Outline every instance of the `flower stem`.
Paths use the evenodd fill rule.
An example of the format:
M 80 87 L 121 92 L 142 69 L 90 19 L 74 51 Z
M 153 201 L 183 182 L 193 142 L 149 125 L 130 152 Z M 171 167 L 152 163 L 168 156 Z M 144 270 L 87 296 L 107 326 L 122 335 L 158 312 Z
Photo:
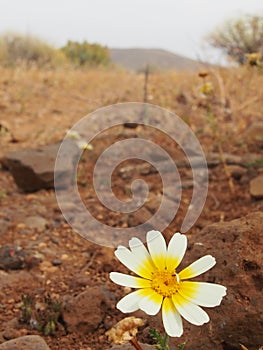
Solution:
M 169 338 L 167 333 L 165 331 L 163 338 L 163 343 L 162 341 L 163 345 L 162 343 L 162 349 L 167 350 L 169 350 L 169 346 L 167 345 L 168 341 Z
M 135 337 L 131 339 L 130 342 L 134 347 L 136 350 L 143 350 L 139 343 L 138 344 L 137 337 L 136 339 Z

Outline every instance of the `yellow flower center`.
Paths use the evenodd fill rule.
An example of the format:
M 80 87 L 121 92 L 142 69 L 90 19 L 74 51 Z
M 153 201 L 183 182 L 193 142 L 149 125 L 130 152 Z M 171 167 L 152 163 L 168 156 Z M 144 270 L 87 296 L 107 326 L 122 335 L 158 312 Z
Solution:
M 153 290 L 164 297 L 170 297 L 176 293 L 177 293 L 180 287 L 180 282 L 179 275 L 174 272 L 166 271 L 160 271 L 158 270 L 153 273 L 152 278 L 152 282 L 151 286 Z

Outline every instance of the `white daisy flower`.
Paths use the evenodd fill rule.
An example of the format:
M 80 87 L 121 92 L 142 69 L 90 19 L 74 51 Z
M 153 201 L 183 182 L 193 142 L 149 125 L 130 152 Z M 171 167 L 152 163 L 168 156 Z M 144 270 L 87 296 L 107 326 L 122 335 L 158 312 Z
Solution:
M 130 249 L 120 245 L 115 252 L 116 257 L 120 260 L 120 262 L 140 277 L 136 277 L 116 272 L 110 272 L 110 278 L 114 283 L 131 288 L 138 288 L 138 290 L 132 292 L 121 299 L 117 304 L 117 308 L 124 313 L 130 313 L 140 309 L 149 315 L 156 315 L 162 308 L 162 315 L 164 327 L 167 334 L 172 337 L 180 337 L 183 333 L 182 317 L 189 322 L 195 325 L 202 325 L 209 321 L 209 315 L 199 306 L 210 307 L 218 306 L 221 302 L 222 298 L 226 295 L 226 288 L 221 285 L 202 282 L 186 281 L 211 269 L 216 263 L 215 258 L 210 255 L 204 256 L 193 263 L 178 273 L 177 269 L 185 253 L 187 246 L 187 236 L 176 232 L 171 239 L 167 247 L 163 235 L 157 231 L 149 231 L 146 237 L 148 250 L 138 238 L 132 238 L 129 242 Z
M 93 150 L 93 146 L 89 144 L 85 141 L 81 140 L 76 141 L 77 144 L 80 149 L 87 150 Z
M 76 131 L 71 129 L 72 130 L 67 130 L 66 136 L 74 140 L 80 140 L 81 138 L 80 134 Z

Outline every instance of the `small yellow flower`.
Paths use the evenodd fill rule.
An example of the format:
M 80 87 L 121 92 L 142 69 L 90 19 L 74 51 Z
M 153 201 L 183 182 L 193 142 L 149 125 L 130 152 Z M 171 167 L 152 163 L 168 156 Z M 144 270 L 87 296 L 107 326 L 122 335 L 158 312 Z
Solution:
M 200 88 L 200 91 L 202 95 L 207 96 L 211 95 L 211 93 L 212 93 L 214 89 L 213 90 L 213 85 L 209 82 L 204 83 Z
M 74 140 L 79 148 L 85 150 L 89 150 L 89 151 L 93 150 L 93 146 L 82 139 L 80 134 L 76 131 L 71 129 L 72 130 L 68 130 L 66 136 L 71 139 Z
M 260 65 L 262 57 L 263 56 L 259 53 L 249 53 L 251 54 L 247 54 L 246 53 L 247 63 L 252 66 L 256 66 Z
M 66 136 L 74 140 L 80 140 L 81 138 L 80 134 L 76 131 L 71 129 L 72 130 L 68 130 Z
M 207 271 L 215 265 L 215 259 L 209 255 L 204 256 L 181 271 L 177 273 L 177 269 L 185 253 L 187 246 L 187 239 L 185 235 L 178 233 L 174 234 L 167 247 L 163 235 L 157 231 L 149 231 L 146 237 L 148 250 L 138 238 L 132 238 L 129 243 L 130 249 L 120 245 L 115 252 L 115 254 L 119 261 L 140 277 L 136 277 L 116 272 L 110 272 L 110 278 L 114 283 L 124 286 L 139 289 L 122 298 L 117 304 L 117 308 L 124 313 L 130 313 L 140 309 L 150 315 L 156 315 L 162 309 L 163 324 L 167 334 L 172 337 L 177 337 L 181 336 L 183 332 L 182 317 L 191 323 L 197 325 L 201 325 L 209 321 L 209 315 L 199 306 L 212 307 L 219 305 L 222 299 L 226 294 L 226 288 L 220 285 L 202 282 L 186 281 Z
M 93 150 L 93 146 L 82 140 L 77 140 L 76 142 L 79 148 L 85 150 L 89 150 L 89 151 Z

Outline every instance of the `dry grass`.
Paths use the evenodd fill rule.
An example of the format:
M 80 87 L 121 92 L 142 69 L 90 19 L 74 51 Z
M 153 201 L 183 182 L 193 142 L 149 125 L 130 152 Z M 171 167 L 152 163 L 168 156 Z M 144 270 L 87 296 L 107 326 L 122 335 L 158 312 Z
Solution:
M 8 67 L 9 66 L 13 67 L 22 62 L 29 66 L 33 64 L 39 67 L 45 66 L 54 67 L 60 66 L 67 63 L 66 57 L 61 50 L 57 49 L 43 40 L 37 37 L 30 35 L 22 35 L 18 33 L 11 32 L 7 32 L 0 35 L 0 60 L 1 64 Z
M 103 69 L 81 70 L 63 68 L 50 70 L 20 67 L 13 68 L 0 68 L 0 122 L 5 125 L 20 142 L 20 147 L 26 147 L 32 144 L 40 145 L 52 142 L 64 136 L 66 130 L 84 116 L 103 106 L 130 101 L 143 102 L 144 74 L 137 74 L 118 69 Z M 239 136 L 253 120 L 262 118 L 263 96 L 262 84 L 263 74 L 257 67 L 240 67 L 242 68 L 223 69 L 211 72 L 206 78 L 214 87 L 213 97 L 210 101 L 215 119 L 220 133 L 224 139 L 233 144 L 239 140 Z M 209 122 L 207 118 L 207 99 L 201 96 L 200 91 L 203 81 L 196 73 L 163 72 L 150 75 L 148 89 L 148 102 L 171 110 L 186 120 L 201 139 L 214 139 Z M 18 147 L 9 143 L 8 147 Z

